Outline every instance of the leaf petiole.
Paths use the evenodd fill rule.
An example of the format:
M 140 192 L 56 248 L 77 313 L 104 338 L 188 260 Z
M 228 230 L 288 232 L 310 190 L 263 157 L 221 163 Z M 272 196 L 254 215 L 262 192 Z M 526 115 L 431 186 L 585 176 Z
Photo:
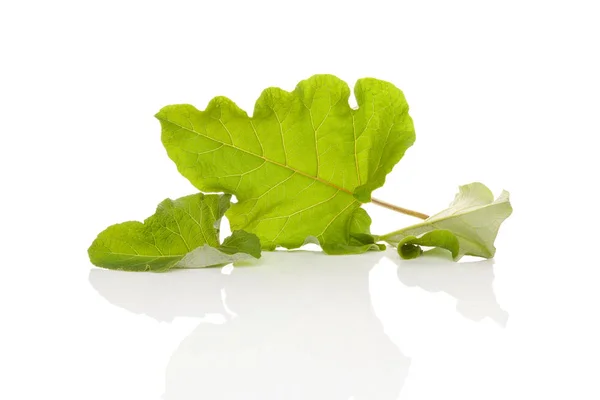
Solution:
M 401 207 L 392 204 L 373 198 L 370 200 L 375 204 L 388 209 L 401 213 L 422 219 L 424 220 L 429 218 L 429 216 L 423 213 L 422 213 Z

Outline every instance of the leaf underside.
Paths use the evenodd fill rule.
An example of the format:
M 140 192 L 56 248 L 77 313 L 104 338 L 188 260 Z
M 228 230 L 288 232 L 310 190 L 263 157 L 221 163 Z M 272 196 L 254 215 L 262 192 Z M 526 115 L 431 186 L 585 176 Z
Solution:
M 443 248 L 451 252 L 453 259 L 457 261 L 464 255 L 469 255 L 487 258 L 493 257 L 496 251 L 494 244 L 499 229 L 503 221 L 511 215 L 512 209 L 509 198 L 509 193 L 505 190 L 495 201 L 491 191 L 483 184 L 477 182 L 461 186 L 457 195 L 448 208 L 437 214 L 430 217 L 422 222 L 382 236 L 379 238 L 396 247 L 401 257 L 407 259 L 417 257 L 422 254 L 421 246 Z
M 175 200 L 166 199 L 158 205 L 156 213 L 142 222 L 130 221 L 110 226 L 99 234 L 88 250 L 89 258 L 94 265 L 105 268 L 132 271 L 149 271 L 160 272 L 175 268 L 198 268 L 218 265 L 247 259 L 260 257 L 260 242 L 256 236 L 242 231 L 233 232 L 232 236 L 224 240 L 223 245 L 219 244 L 219 228 L 221 219 L 230 204 L 230 195 L 213 195 L 195 194 Z
M 257 234 L 265 250 L 277 247 L 296 248 L 308 242 L 318 242 L 328 254 L 360 253 L 372 249 L 380 250 L 369 230 L 370 219 L 360 204 L 370 201 L 371 191 L 383 185 L 386 176 L 415 140 L 413 125 L 403 93 L 390 83 L 370 78 L 358 80 L 354 88 L 358 109 L 352 109 L 348 103 L 350 91 L 346 83 L 331 75 L 317 75 L 299 83 L 293 93 L 274 87 L 264 90 L 256 103 L 252 118 L 227 97 L 214 97 L 203 112 L 187 104 L 166 106 L 156 114 L 162 125 L 162 140 L 169 156 L 183 175 L 201 191 L 234 194 L 238 201 L 226 214 L 233 230 L 243 230 Z

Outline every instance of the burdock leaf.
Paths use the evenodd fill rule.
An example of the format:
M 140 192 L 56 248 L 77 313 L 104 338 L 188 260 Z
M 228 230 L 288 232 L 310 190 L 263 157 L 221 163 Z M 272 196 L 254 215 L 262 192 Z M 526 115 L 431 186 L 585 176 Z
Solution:
M 252 258 L 260 258 L 260 241 L 255 235 L 241 231 L 236 231 L 220 245 L 219 240 L 219 226 L 222 217 L 229 205 L 231 195 L 213 195 L 195 194 L 175 200 L 166 199 L 158 205 L 156 213 L 142 222 L 130 221 L 110 226 L 98 235 L 88 250 L 91 262 L 96 266 L 111 269 L 134 271 L 151 271 L 160 272 L 175 268 L 198 268 L 219 265 Z
M 403 93 L 391 83 L 370 78 L 357 80 L 354 91 L 359 108 L 353 110 L 348 103 L 350 91 L 346 83 L 331 75 L 317 75 L 299 83 L 293 93 L 277 88 L 266 88 L 256 102 L 252 118 L 226 97 L 215 97 L 203 112 L 190 105 L 174 105 L 165 107 L 155 116 L 161 121 L 163 145 L 180 172 L 201 191 L 233 193 L 239 201 L 226 212 L 232 229 L 256 233 L 265 249 L 273 249 L 277 246 L 296 248 L 307 242 L 318 242 L 328 254 L 360 253 L 372 249 L 379 250 L 368 230 L 370 222 L 360 204 L 370 201 L 371 191 L 383 185 L 386 176 L 415 140 L 413 125 Z

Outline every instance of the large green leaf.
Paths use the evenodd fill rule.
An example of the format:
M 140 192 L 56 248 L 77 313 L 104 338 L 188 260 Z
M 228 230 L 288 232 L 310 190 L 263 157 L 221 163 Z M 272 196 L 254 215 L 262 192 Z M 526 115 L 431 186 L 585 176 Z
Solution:
M 418 224 L 407 227 L 380 237 L 379 238 L 397 247 L 402 258 L 415 258 L 422 253 L 420 246 L 439 247 L 449 250 L 456 261 L 465 255 L 470 255 L 488 258 L 493 257 L 496 251 L 494 244 L 500 225 L 513 212 L 509 199 L 509 193 L 505 191 L 495 200 L 492 193 L 485 185 L 476 182 L 460 187 L 455 199 L 448 208 Z
M 199 189 L 206 192 L 222 192 L 234 194 L 239 201 L 226 213 L 233 230 L 243 229 L 258 235 L 265 249 L 274 249 L 277 245 L 295 249 L 308 241 L 318 241 L 327 253 L 357 253 L 380 248 L 374 244 L 361 203 L 368 202 L 372 191 L 383 185 L 386 176 L 415 140 L 413 125 L 403 93 L 390 83 L 370 78 L 357 80 L 354 91 L 359 108 L 353 110 L 348 103 L 350 91 L 346 83 L 331 75 L 317 75 L 299 83 L 293 93 L 277 88 L 266 88 L 256 103 L 252 118 L 226 97 L 215 97 L 203 112 L 190 105 L 175 105 L 164 107 L 156 116 L 161 122 L 163 143 L 179 171 Z
M 230 204 L 230 195 L 212 195 L 197 194 L 174 200 L 166 199 L 158 205 L 156 213 L 143 222 L 131 221 L 113 225 L 101 232 L 88 250 L 91 262 L 97 266 L 112 269 L 135 271 L 165 271 L 172 268 L 197 268 L 224 264 L 241 260 L 260 257 L 260 241 L 255 235 L 241 231 L 236 231 L 220 245 L 219 240 L 219 228 L 221 219 Z

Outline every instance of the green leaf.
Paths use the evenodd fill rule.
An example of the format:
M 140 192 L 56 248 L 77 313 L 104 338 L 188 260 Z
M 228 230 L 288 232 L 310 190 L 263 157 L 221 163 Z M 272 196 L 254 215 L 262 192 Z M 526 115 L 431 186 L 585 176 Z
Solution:
M 421 246 L 433 247 L 437 247 L 445 249 L 451 252 L 453 258 L 457 258 L 460 250 L 460 244 L 458 238 L 449 230 L 440 229 L 428 232 L 418 238 L 415 236 L 407 236 L 398 243 L 397 248 L 400 256 L 405 259 L 411 259 L 416 258 L 423 253 Z
M 256 235 L 243 231 L 238 230 L 233 232 L 231 236 L 227 237 L 218 248 L 222 252 L 226 254 L 233 255 L 240 252 L 249 254 L 250 255 L 257 259 L 261 257 L 261 251 L 260 244 Z
M 230 195 L 213 195 L 195 194 L 175 200 L 166 199 L 158 205 L 156 213 L 143 222 L 131 221 L 110 226 L 98 235 L 88 251 L 91 262 L 95 265 L 104 268 L 133 271 L 151 271 L 160 272 L 175 268 L 198 268 L 219 265 L 260 256 L 260 241 L 255 235 L 241 231 L 236 231 L 220 245 L 219 240 L 219 229 L 221 218 L 230 205 Z
M 359 109 L 352 109 L 348 103 L 350 91 L 346 83 L 331 75 L 317 75 L 299 83 L 293 93 L 277 88 L 266 88 L 256 102 L 252 118 L 226 97 L 215 97 L 202 112 L 190 105 L 175 105 L 164 107 L 156 116 L 162 124 L 162 141 L 179 171 L 202 191 L 233 193 L 239 201 L 226 212 L 233 231 L 241 229 L 258 235 L 264 248 L 273 249 L 277 246 L 296 248 L 308 242 L 318 242 L 327 254 L 358 253 L 378 248 L 368 230 L 370 222 L 360 203 L 368 202 L 372 191 L 383 185 L 386 176 L 415 140 L 413 125 L 403 93 L 390 83 L 370 78 L 357 80 L 354 90 Z
M 420 246 L 441 247 L 449 250 L 456 261 L 465 255 L 470 255 L 488 258 L 494 257 L 495 251 L 494 242 L 501 224 L 513 212 L 509 199 L 509 193 L 505 191 L 494 201 L 492 192 L 483 184 L 476 182 L 460 187 L 455 199 L 448 208 L 418 224 L 381 236 L 380 239 L 398 247 L 399 254 L 404 258 L 416 258 L 422 253 Z

